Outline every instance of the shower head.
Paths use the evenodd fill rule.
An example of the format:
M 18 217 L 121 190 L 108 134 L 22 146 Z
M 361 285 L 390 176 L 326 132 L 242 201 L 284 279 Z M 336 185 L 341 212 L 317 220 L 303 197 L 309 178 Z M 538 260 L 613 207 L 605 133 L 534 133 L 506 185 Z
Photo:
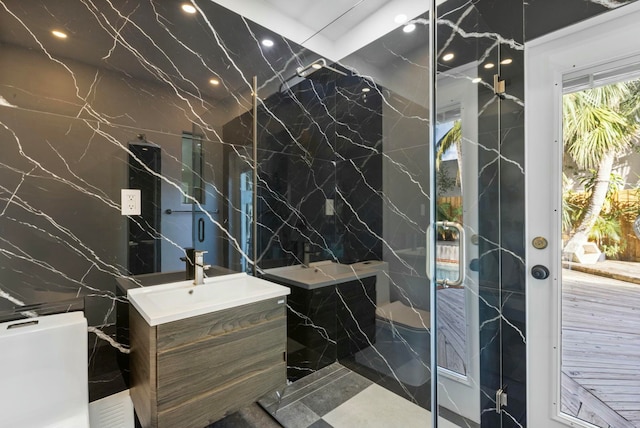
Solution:
M 296 70 L 296 74 L 300 77 L 305 78 L 317 70 L 324 68 L 332 71 L 343 76 L 348 74 L 331 66 L 328 66 L 326 60 L 323 58 L 321 58 L 306 66 L 302 67 L 298 67 Z

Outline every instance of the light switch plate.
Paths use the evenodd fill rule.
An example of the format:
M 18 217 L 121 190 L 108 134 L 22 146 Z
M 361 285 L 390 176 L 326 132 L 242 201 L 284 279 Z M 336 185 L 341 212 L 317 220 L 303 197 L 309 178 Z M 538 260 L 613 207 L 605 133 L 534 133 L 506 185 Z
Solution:
M 329 216 L 333 216 L 335 214 L 335 210 L 334 199 L 326 199 L 325 210 L 325 215 Z
M 123 215 L 130 216 L 141 215 L 141 190 L 137 189 L 121 189 L 121 214 Z

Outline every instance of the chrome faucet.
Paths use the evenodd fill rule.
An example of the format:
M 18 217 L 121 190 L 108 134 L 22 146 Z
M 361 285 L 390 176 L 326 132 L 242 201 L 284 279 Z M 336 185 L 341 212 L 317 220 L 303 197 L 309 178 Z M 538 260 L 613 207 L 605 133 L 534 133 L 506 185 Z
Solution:
M 195 276 L 194 277 L 194 285 L 199 285 L 204 284 L 204 270 L 209 268 L 211 265 L 204 265 L 204 255 L 208 251 L 200 250 L 195 250 L 194 253 Z
M 304 243 L 303 250 L 303 266 L 308 267 L 310 263 L 310 256 L 314 255 L 315 256 L 319 255 L 321 253 L 319 252 L 311 252 L 310 249 L 311 244 L 309 243 Z
M 196 250 L 192 248 L 185 248 L 185 257 L 181 257 L 180 260 L 184 261 L 186 266 L 186 280 L 194 280 L 194 285 L 199 285 L 204 283 L 204 271 L 212 266 L 204 264 L 204 255 L 208 251 L 200 250 Z

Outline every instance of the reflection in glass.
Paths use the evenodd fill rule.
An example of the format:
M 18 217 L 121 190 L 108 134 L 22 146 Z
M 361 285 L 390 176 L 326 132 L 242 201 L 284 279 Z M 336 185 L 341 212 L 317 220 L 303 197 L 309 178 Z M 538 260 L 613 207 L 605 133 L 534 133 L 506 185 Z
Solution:
M 195 202 L 204 203 L 203 166 L 204 161 L 203 157 L 202 142 L 201 136 L 193 135 L 189 133 L 182 133 L 182 179 L 183 203 L 190 204 Z
M 464 237 L 460 232 L 464 223 L 463 214 L 462 179 L 462 132 L 459 108 L 439 115 L 440 122 L 436 126 L 436 135 L 438 139 L 436 147 L 436 185 L 438 197 L 436 207 L 437 222 L 436 227 L 436 280 L 438 284 L 438 366 L 465 377 L 467 373 L 466 313 L 465 294 L 462 269 L 464 269 L 463 253 Z M 453 288 L 449 284 L 456 284 Z

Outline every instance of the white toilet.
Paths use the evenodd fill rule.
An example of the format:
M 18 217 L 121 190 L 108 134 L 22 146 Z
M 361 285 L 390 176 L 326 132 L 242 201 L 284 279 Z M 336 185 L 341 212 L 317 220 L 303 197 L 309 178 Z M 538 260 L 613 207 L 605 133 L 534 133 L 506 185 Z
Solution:
M 430 316 L 428 311 L 410 307 L 398 300 L 393 302 L 390 301 L 390 292 L 389 263 L 382 261 L 373 260 L 371 261 L 359 262 L 351 265 L 356 271 L 361 270 L 369 270 L 376 271 L 376 316 L 380 319 L 387 322 L 394 322 L 409 328 L 419 330 L 426 332 L 429 328 Z
M 87 322 L 82 312 L 73 312 L 0 323 L 0 428 L 89 428 L 87 353 Z
M 405 338 L 413 338 L 412 342 L 418 343 L 420 349 L 428 347 L 429 343 L 430 313 L 424 310 L 415 307 L 411 307 L 399 300 L 392 302 L 390 300 L 390 290 L 389 267 L 387 262 L 373 260 L 356 263 L 352 265 L 355 270 L 371 270 L 376 271 L 376 316 L 378 320 L 387 325 L 393 324 L 393 331 L 400 331 Z

